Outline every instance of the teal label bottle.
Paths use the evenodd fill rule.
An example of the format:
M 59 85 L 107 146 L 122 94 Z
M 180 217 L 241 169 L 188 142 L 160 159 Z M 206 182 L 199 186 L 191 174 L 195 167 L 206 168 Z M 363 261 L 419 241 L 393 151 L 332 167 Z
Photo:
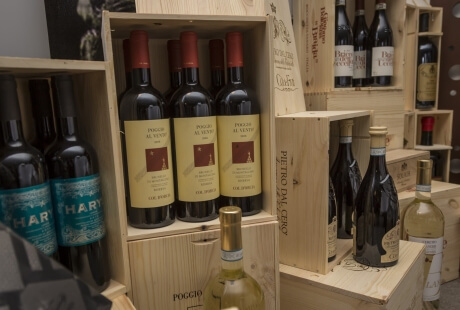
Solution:
M 22 237 L 26 239 L 45 254 L 50 255 L 57 251 L 57 245 L 55 233 L 55 226 L 51 201 L 49 181 L 41 184 L 29 187 L 5 190 L 0 190 L 0 220 L 2 221 Z
M 56 219 L 57 241 L 60 246 L 79 246 L 88 244 L 102 239 L 105 235 L 105 228 L 101 194 L 100 189 L 100 180 L 99 173 L 86 177 L 67 179 L 55 179 L 51 180 L 51 190 L 55 209 Z

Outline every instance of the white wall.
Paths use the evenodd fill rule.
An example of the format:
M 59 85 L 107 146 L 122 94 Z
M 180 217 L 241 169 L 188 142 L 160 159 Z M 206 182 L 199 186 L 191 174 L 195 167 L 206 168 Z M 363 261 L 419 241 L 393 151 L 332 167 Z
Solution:
M 50 58 L 44 0 L 0 0 L 0 56 L 24 57 L 41 58 Z

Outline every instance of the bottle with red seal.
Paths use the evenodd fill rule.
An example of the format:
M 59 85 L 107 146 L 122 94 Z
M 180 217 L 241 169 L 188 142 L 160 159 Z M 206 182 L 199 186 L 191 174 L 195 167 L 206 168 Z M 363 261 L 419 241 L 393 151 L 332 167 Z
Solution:
M 426 117 L 422 117 L 421 121 L 422 127 L 421 141 L 420 144 L 423 145 L 428 146 L 432 146 L 433 144 L 433 137 L 434 117 L 432 116 L 424 116 Z
M 223 40 L 219 39 L 213 39 L 209 41 L 210 64 L 211 70 L 211 87 L 209 90 L 216 99 L 217 94 L 225 85 L 225 80 L 224 49 L 224 45 Z

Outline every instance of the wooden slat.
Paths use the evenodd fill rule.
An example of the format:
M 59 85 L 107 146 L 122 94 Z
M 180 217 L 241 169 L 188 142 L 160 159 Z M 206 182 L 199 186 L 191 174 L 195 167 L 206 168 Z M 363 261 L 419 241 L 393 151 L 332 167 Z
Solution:
M 112 300 L 112 310 L 134 310 L 136 309 L 132 303 L 126 295 L 122 295 Z

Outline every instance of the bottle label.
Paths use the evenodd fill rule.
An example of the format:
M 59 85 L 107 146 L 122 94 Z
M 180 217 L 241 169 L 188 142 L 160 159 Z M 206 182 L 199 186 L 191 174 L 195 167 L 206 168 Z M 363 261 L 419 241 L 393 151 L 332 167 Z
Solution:
M 335 256 L 337 251 L 336 252 L 337 246 L 337 218 L 338 217 L 334 216 L 331 223 L 328 226 L 328 258 Z
M 365 14 L 365 10 L 356 10 L 355 12 L 355 16 L 364 16 Z
M 346 5 L 346 0 L 336 0 L 336 5 Z
M 67 179 L 55 179 L 51 180 L 51 190 L 56 216 L 56 227 L 58 244 L 62 246 L 79 246 L 88 244 L 102 239 L 105 235 L 105 230 L 103 209 L 100 188 L 100 178 L 98 173 L 93 175 L 79 178 Z
M 262 192 L 261 179 L 260 127 L 259 122 L 259 115 L 217 116 L 219 165 L 220 183 L 220 191 L 222 195 L 233 197 L 243 197 L 256 195 Z
M 437 72 L 437 63 L 425 63 L 418 66 L 417 79 L 417 92 L 416 96 L 418 101 L 436 101 Z
M 370 155 L 373 156 L 384 156 L 386 153 L 386 148 L 384 147 L 382 148 L 371 148 L 370 151 Z
M 221 250 L 221 259 L 225 261 L 232 262 L 241 260 L 243 257 L 243 250 L 241 249 L 234 251 L 229 251 Z
M 382 247 L 386 253 L 381 256 L 381 263 L 387 263 L 397 261 L 399 257 L 399 251 L 400 229 L 400 223 L 398 219 L 395 226 L 386 233 L 382 239 Z
M 372 47 L 372 76 L 393 76 L 393 66 L 394 46 L 383 46 L 381 47 Z
M 217 198 L 220 194 L 219 185 L 219 181 L 217 139 L 217 128 L 215 115 L 207 117 L 175 118 L 174 123 L 175 144 L 177 172 L 178 192 L 178 200 L 194 202 L 205 201 Z
M 169 119 L 161 119 L 157 120 L 125 121 L 124 124 L 126 140 L 126 152 L 128 171 L 129 189 L 131 206 L 137 208 L 148 208 L 165 206 L 174 202 L 174 187 L 172 163 L 171 141 L 170 130 L 170 123 Z
M 353 45 L 336 45 L 335 48 L 334 72 L 335 77 L 349 76 L 353 76 L 353 49 L 354 51 Z
M 416 187 L 416 191 L 419 192 L 426 192 L 430 193 L 431 191 L 431 185 L 425 185 L 417 184 Z
M 341 136 L 339 139 L 339 143 L 342 144 L 348 144 L 352 143 L 352 138 L 351 136 L 345 137 L 347 136 Z
M 366 78 L 366 56 L 367 50 L 362 50 L 364 51 L 354 51 L 353 73 L 353 78 L 355 79 L 359 79 Z
M 39 185 L 23 188 L 4 190 L 0 190 L 0 220 L 12 229 L 22 237 L 27 240 L 46 255 L 50 255 L 57 251 L 57 244 L 55 232 L 55 226 L 51 200 L 49 181 Z
M 376 5 L 376 10 L 386 10 L 386 3 L 379 3 L 377 4 Z
M 425 284 L 423 294 L 423 301 L 431 301 L 439 299 L 440 295 L 441 278 L 442 256 L 444 241 L 443 237 L 433 239 L 427 238 L 420 238 L 409 236 L 408 239 L 409 241 L 422 243 L 426 245 L 425 252 L 426 256 L 425 263 Z

